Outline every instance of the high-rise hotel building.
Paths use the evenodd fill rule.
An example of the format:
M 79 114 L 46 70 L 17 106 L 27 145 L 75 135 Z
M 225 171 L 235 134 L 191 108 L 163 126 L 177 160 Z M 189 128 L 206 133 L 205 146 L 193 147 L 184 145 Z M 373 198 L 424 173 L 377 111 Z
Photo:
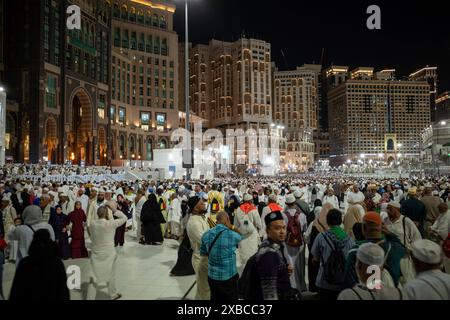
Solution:
M 429 126 L 430 120 L 430 87 L 428 83 L 423 81 L 401 81 L 393 80 L 393 70 L 385 70 L 374 75 L 372 68 L 359 68 L 349 72 L 351 78 L 330 90 L 327 97 L 328 103 L 330 133 L 330 161 L 332 165 L 339 165 L 349 161 L 390 161 L 397 160 L 402 157 L 409 158 L 418 156 L 420 152 L 420 134 L 425 127 Z
M 304 67 L 299 67 L 295 70 L 287 71 L 279 71 L 275 69 L 273 76 L 273 120 L 276 125 L 280 124 L 285 127 L 284 133 L 286 140 L 286 145 L 282 148 L 287 150 L 284 162 L 286 170 L 299 171 L 304 171 L 314 166 L 314 154 L 313 131 L 317 129 L 317 109 L 318 95 L 317 84 L 318 86 L 317 72 Z
M 175 11 L 174 5 L 156 1 L 134 0 L 112 2 L 112 25 L 111 29 L 112 45 L 111 70 L 111 104 L 109 110 L 109 117 L 111 132 L 112 160 L 153 160 L 153 149 L 165 149 L 170 147 L 170 134 L 172 130 L 178 128 L 179 121 L 178 114 L 178 37 L 173 28 L 173 15 Z
M 234 42 L 225 42 L 212 39 L 208 45 L 196 45 L 191 48 L 189 54 L 189 89 L 190 109 L 193 114 L 205 119 L 207 127 L 218 129 L 225 135 L 227 129 L 241 129 L 245 132 L 249 129 L 259 130 L 264 129 L 270 130 L 272 121 L 272 87 L 271 54 L 270 44 L 262 40 L 242 38 Z M 184 48 L 180 47 L 180 76 L 183 77 L 184 73 Z M 235 156 L 241 157 L 239 161 L 248 163 L 248 153 Z M 184 105 L 184 94 L 180 91 L 180 105 Z M 245 145 L 240 145 L 239 149 L 247 149 L 247 141 Z M 185 83 L 181 79 L 179 83 Z

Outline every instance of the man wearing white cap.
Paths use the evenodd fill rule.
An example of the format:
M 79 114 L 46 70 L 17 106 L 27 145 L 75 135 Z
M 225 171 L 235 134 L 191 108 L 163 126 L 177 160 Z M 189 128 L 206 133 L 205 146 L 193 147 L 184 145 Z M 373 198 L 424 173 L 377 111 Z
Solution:
M 82 206 L 83 211 L 86 213 L 88 208 L 89 202 L 89 197 L 85 194 L 85 190 L 82 186 L 81 188 L 79 188 L 77 192 L 77 196 L 75 200 L 75 202 L 78 201 L 80 201 Z
M 61 206 L 63 214 L 67 215 L 74 210 L 74 202 L 70 200 L 69 201 L 69 196 L 64 192 L 63 192 L 59 194 L 60 203 L 58 204 Z
M 237 252 L 237 266 L 240 276 L 249 258 L 257 252 L 260 241 L 260 233 L 262 233 L 262 224 L 260 216 L 257 209 L 253 204 L 253 197 L 248 193 L 244 195 L 244 202 L 236 211 L 234 219 L 234 224 L 243 238 L 239 245 Z
M 387 213 L 388 217 L 383 221 L 383 232 L 389 234 L 395 234 L 406 249 L 406 253 L 404 258 L 400 262 L 402 274 L 401 282 L 402 284 L 414 278 L 415 274 L 410 257 L 409 252 L 411 248 L 411 244 L 415 241 L 423 239 L 418 229 L 413 221 L 405 216 L 401 215 L 400 210 L 401 206 L 399 202 L 392 201 L 387 204 Z
M 301 292 L 306 291 L 305 274 L 305 256 L 303 234 L 306 230 L 307 224 L 307 220 L 306 216 L 302 211 L 297 204 L 295 196 L 292 193 L 286 196 L 286 207 L 282 214 L 287 227 L 286 232 L 287 232 L 286 249 L 289 260 L 294 267 L 294 273 L 290 276 L 291 286 Z
M 424 238 L 428 238 L 429 234 L 428 233 L 429 227 L 432 225 L 439 215 L 439 212 L 438 207 L 441 202 L 443 202 L 442 199 L 437 196 L 432 195 L 433 187 L 429 184 L 425 186 L 424 194 L 420 200 L 424 203 L 427 211 L 425 222 L 424 225 Z
M 437 244 L 429 240 L 424 239 L 424 240 L 415 241 L 411 246 L 412 259 L 417 275 L 416 279 L 414 279 L 405 284 L 403 289 L 405 297 L 410 300 L 450 300 L 450 275 L 446 274 L 441 271 L 443 259 L 443 253 L 441 247 Z
M 402 300 L 402 293 L 399 289 L 390 287 L 383 286 L 380 279 L 372 276 L 377 274 L 370 270 L 369 267 L 373 268 L 378 266 L 378 271 L 382 269 L 385 262 L 385 252 L 379 245 L 372 243 L 364 243 L 358 249 L 356 255 L 356 270 L 360 283 L 350 289 L 343 290 L 339 295 L 337 299 L 340 300 Z M 379 274 L 381 278 L 381 270 Z
M 336 195 L 334 195 L 334 191 L 333 188 L 329 187 L 327 191 L 325 196 L 323 197 L 322 204 L 323 205 L 326 203 L 330 203 L 335 209 L 339 209 L 339 201 Z

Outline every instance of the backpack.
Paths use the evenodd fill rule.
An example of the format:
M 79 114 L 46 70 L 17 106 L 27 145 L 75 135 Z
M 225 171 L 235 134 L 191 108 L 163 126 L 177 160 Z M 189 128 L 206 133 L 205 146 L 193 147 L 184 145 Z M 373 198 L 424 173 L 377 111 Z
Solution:
M 162 197 L 160 197 L 159 202 L 160 207 L 161 211 L 167 210 L 166 209 L 166 205 Z
M 325 233 L 322 234 L 324 238 L 332 250 L 332 251 L 326 263 L 322 259 L 323 269 L 323 274 L 324 278 L 329 284 L 334 285 L 340 285 L 340 286 L 344 283 L 345 275 L 345 267 L 346 263 L 343 251 L 339 248 L 337 248 L 336 244 L 333 245 L 331 240 L 327 237 Z
M 450 233 L 449 233 L 446 239 L 443 241 L 442 246 L 443 251 L 445 256 L 448 258 L 450 258 Z
M 303 243 L 303 238 L 301 228 L 301 226 L 298 220 L 299 216 L 300 215 L 297 211 L 293 217 L 289 213 L 285 213 L 288 218 L 287 233 L 286 244 L 292 247 L 300 247 Z
M 238 281 L 238 290 L 239 298 L 245 300 L 255 301 L 259 301 L 263 300 L 262 290 L 258 273 L 257 268 L 258 252 L 250 257 L 246 264 L 242 274 Z
M 216 213 L 220 211 L 220 205 L 218 200 L 217 197 L 214 197 L 211 203 L 211 211 L 212 213 Z

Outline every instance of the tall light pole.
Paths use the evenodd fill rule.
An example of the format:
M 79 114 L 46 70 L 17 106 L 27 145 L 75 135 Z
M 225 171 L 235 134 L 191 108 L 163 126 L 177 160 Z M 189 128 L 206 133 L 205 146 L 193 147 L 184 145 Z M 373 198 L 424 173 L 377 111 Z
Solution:
M 189 93 L 189 67 L 188 63 L 189 59 L 189 49 L 188 26 L 188 0 L 185 0 L 185 108 L 186 116 L 185 121 L 186 121 L 185 125 L 187 137 L 191 136 L 187 133 L 190 133 L 190 126 Z M 189 180 L 191 175 L 190 173 L 191 169 L 187 167 L 186 172 L 186 179 Z M 191 155 L 190 148 L 189 149 L 189 156 Z M 191 159 L 192 164 L 193 159 Z
M 5 163 L 5 139 L 6 119 L 6 92 L 4 88 L 0 86 L 0 164 L 2 167 Z

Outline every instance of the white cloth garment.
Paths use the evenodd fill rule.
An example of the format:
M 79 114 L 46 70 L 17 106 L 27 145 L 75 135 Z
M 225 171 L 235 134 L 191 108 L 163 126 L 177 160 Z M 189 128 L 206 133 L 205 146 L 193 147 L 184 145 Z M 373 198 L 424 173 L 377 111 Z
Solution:
M 411 300 L 450 300 L 450 275 L 443 272 L 439 270 L 430 270 L 421 273 L 417 275 L 416 279 L 410 281 L 404 285 L 403 290 L 406 299 Z
M 335 209 L 339 209 L 339 203 L 338 198 L 334 195 L 330 196 L 326 195 L 323 197 L 322 206 L 326 203 L 330 203 Z
M 101 286 L 108 286 L 109 295 L 112 297 L 116 294 L 115 281 L 115 266 L 117 258 L 117 254 L 114 245 L 114 237 L 116 229 L 127 221 L 127 217 L 119 209 L 113 214 L 119 219 L 113 220 L 109 220 L 103 219 L 93 220 L 88 228 L 92 243 L 90 260 L 94 276 L 94 281 L 98 287 Z
M 238 249 L 236 252 L 237 263 L 237 267 L 239 275 L 241 275 L 246 264 L 249 258 L 257 252 L 260 242 L 260 235 L 262 232 L 262 223 L 257 209 L 256 208 L 252 210 L 247 213 L 243 211 L 241 205 L 236 211 L 234 219 L 234 226 L 238 229 L 240 233 L 243 238 L 239 244 Z

